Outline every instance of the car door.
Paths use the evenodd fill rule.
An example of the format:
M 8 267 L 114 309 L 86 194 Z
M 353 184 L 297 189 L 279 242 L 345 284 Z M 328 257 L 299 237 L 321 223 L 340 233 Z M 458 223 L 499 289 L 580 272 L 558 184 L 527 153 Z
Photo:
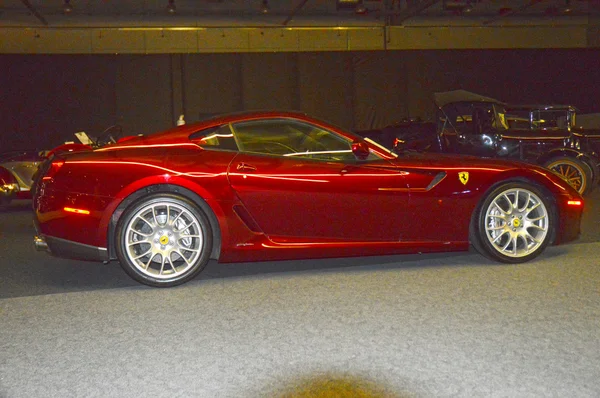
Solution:
M 326 240 L 367 241 L 398 241 L 405 224 L 408 200 L 408 191 L 403 172 L 399 171 L 386 160 L 373 155 L 363 162 L 357 161 L 351 150 L 351 142 L 346 138 L 311 124 L 292 119 L 273 119 L 239 123 L 231 126 L 241 151 L 233 160 L 228 169 L 229 182 L 246 208 L 266 235 L 271 237 L 308 238 Z

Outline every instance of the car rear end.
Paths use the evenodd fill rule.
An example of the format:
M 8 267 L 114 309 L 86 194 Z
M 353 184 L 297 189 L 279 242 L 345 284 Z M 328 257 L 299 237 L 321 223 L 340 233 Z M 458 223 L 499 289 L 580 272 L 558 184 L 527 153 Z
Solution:
M 69 155 L 56 155 L 41 165 L 36 177 L 33 201 L 34 214 L 34 224 L 36 231 L 34 242 L 36 249 L 46 251 L 61 257 L 98 261 L 104 261 L 108 259 L 106 248 L 96 242 L 95 236 L 103 210 L 110 202 L 111 198 L 100 196 L 91 196 L 70 188 L 68 170 L 61 179 L 60 172 L 69 160 Z M 82 180 L 78 183 L 83 187 L 94 182 Z

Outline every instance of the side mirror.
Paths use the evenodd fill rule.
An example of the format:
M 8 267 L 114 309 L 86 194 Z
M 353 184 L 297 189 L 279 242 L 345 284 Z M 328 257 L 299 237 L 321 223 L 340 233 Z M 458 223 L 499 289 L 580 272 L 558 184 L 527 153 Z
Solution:
M 366 160 L 370 153 L 369 148 L 369 146 L 363 141 L 354 141 L 352 144 L 352 151 L 355 157 L 360 160 Z

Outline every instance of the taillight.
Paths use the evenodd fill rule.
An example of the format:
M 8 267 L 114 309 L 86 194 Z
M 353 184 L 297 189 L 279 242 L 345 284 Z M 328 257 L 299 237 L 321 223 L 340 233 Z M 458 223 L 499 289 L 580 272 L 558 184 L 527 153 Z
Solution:
M 52 159 L 50 166 L 49 166 L 47 171 L 43 177 L 42 176 L 42 180 L 49 180 L 53 178 L 64 164 L 65 163 L 64 159 L 54 159 L 53 161 Z

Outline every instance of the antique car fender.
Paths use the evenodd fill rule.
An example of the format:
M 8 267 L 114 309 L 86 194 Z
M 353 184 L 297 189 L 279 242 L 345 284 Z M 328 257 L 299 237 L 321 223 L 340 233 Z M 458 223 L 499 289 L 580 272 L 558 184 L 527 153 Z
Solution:
M 20 190 L 19 184 L 13 174 L 8 170 L 0 165 L 0 205 L 8 205 L 16 196 Z
M 568 157 L 573 158 L 585 163 L 590 169 L 592 173 L 592 183 L 598 183 L 600 176 L 600 171 L 597 165 L 597 163 L 592 157 L 585 153 L 575 149 L 567 148 L 559 148 L 551 151 L 545 154 L 537 160 L 539 164 L 543 165 L 551 159 L 559 157 Z

